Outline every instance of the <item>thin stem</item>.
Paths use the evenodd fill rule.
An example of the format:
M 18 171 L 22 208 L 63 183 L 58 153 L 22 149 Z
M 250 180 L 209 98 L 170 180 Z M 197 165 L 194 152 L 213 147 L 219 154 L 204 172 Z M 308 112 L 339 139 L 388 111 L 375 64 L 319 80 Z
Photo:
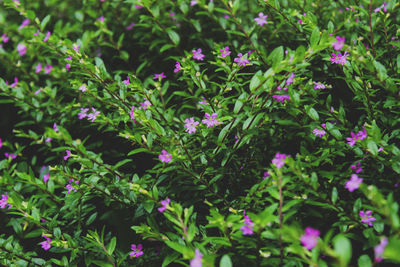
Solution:
M 369 7 L 369 20 L 370 32 L 371 44 L 371 48 L 373 56 L 375 57 L 374 42 L 374 38 L 372 24 L 372 2 L 374 1 L 370 0 Z

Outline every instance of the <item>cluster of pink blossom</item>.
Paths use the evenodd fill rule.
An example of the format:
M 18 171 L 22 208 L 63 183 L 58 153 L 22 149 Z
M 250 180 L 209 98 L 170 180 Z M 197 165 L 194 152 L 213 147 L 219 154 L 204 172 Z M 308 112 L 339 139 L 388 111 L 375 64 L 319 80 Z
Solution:
M 368 136 L 365 128 L 362 128 L 364 129 L 356 134 L 352 132 L 351 133 L 351 137 L 347 137 L 346 140 L 347 140 L 347 144 L 351 146 L 351 147 L 359 140 L 364 140 Z

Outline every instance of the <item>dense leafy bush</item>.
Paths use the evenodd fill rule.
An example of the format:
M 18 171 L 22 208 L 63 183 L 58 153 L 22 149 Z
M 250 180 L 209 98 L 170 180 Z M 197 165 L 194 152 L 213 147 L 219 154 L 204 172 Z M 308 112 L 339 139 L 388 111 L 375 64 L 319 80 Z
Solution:
M 400 96 L 398 87 L 400 83 L 399 1 L 359 0 L 344 1 L 310 0 L 219 0 L 177 1 L 125 0 L 0 0 L 0 103 L 1 107 L 0 172 L 1 213 L 0 261 L 3 266 L 190 266 L 385 266 L 400 264 L 399 176 L 400 172 Z

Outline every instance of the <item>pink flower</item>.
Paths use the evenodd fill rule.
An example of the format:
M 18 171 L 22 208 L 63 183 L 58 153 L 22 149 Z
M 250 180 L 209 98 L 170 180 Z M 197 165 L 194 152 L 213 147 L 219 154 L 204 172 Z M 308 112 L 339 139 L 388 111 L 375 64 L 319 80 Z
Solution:
M 13 88 L 17 87 L 18 83 L 18 78 L 16 77 L 14 77 L 14 83 L 11 84 L 10 87 Z
M 359 213 L 360 217 L 362 217 L 361 222 L 366 223 L 370 226 L 373 226 L 373 221 L 376 221 L 376 218 L 372 216 L 372 211 L 370 210 L 365 211 L 367 212 L 361 211 Z
M 166 210 L 170 202 L 170 199 L 168 198 L 164 200 L 163 200 L 160 202 L 162 206 L 163 207 L 158 208 L 158 211 L 162 213 Z
M 305 233 L 302 235 L 300 240 L 302 244 L 306 249 L 310 250 L 315 247 L 318 241 L 318 238 L 320 234 L 319 230 L 311 228 L 312 227 L 308 227 L 305 229 Z
M 357 162 L 356 165 L 351 165 L 351 169 L 354 171 L 356 172 L 354 173 L 360 173 L 362 171 L 361 164 L 360 162 Z
M 44 67 L 45 73 L 46 74 L 48 74 L 52 71 L 53 67 L 53 66 L 49 64 Z
M 169 154 L 166 150 L 162 150 L 162 154 L 159 155 L 159 160 L 160 158 L 161 162 L 165 162 L 166 163 L 170 162 L 172 157 L 170 153 Z
M 66 156 L 64 156 L 64 157 L 65 162 L 71 155 L 71 150 L 66 150 Z
M 47 240 L 40 243 L 43 249 L 47 251 L 48 250 L 50 249 L 51 245 L 51 239 L 44 235 L 42 236 Z
M 266 171 L 265 173 L 264 171 L 263 178 L 263 179 L 267 179 L 265 178 L 270 177 L 270 175 L 268 171 Z
M 87 119 L 92 122 L 94 122 L 97 118 L 97 116 L 101 113 L 98 111 L 96 111 L 96 109 L 92 107 L 91 110 L 92 108 L 92 113 L 88 114 Z
M 202 122 L 203 123 L 207 125 L 207 128 L 215 126 L 220 124 L 222 122 L 220 122 L 216 120 L 215 120 L 217 116 L 217 113 L 214 113 L 211 115 L 207 113 L 205 113 L 205 115 L 206 119 L 203 119 Z
M 48 41 L 51 34 L 51 33 L 49 30 L 46 34 L 46 35 L 43 41 L 44 42 Z
M 65 188 L 68 190 L 67 193 L 68 194 L 70 194 L 73 189 L 75 193 L 76 192 L 77 192 L 76 188 L 74 188 L 72 184 L 75 182 L 75 184 L 79 185 L 77 184 L 79 184 L 79 180 L 75 181 L 74 179 L 69 179 L 69 183 L 67 184 Z
M 79 87 L 79 91 L 84 92 L 88 89 L 87 88 L 85 84 L 83 84 Z
M 49 179 L 50 177 L 50 175 L 51 174 L 47 173 L 43 175 L 43 180 L 45 184 Z
M 138 9 L 142 9 L 144 7 L 140 5 L 135 5 L 135 8 Z
M 190 3 L 191 6 L 193 6 L 199 3 L 198 2 L 197 0 L 192 0 Z
M 99 21 L 104 22 L 105 19 L 104 16 L 102 16 L 96 19 Z
M 347 137 L 346 140 L 347 140 L 347 144 L 351 146 L 351 147 L 354 146 L 355 142 L 356 143 L 358 139 L 358 137 L 355 133 L 351 132 L 351 137 Z
M 202 267 L 202 256 L 203 256 L 198 248 L 197 250 L 196 248 L 195 252 L 195 256 L 190 262 L 190 267 Z
M 314 82 L 314 87 L 312 88 L 316 90 L 321 89 L 325 89 L 325 85 L 319 82 Z
M 200 97 L 204 100 L 198 102 L 200 108 L 203 109 L 202 105 L 208 105 L 208 103 L 205 99 L 204 97 Z
M 77 53 L 79 53 L 80 45 L 74 44 L 73 46 L 73 50 Z
M 363 130 L 358 132 L 357 135 L 358 140 L 364 140 L 368 136 L 365 128 L 363 128 Z
M 350 191 L 348 192 L 352 192 L 357 189 L 358 189 L 363 180 L 363 179 L 358 177 L 358 175 L 354 174 L 352 174 L 350 180 L 347 181 L 345 185 L 345 189 L 346 188 Z
M 0 137 L 0 149 L 3 145 L 2 140 Z
M 323 130 L 321 130 L 316 128 L 313 130 L 314 136 L 318 136 L 321 137 L 327 133 Z
M 65 67 L 68 72 L 71 67 L 70 63 L 67 63 Z
M 87 117 L 87 111 L 89 111 L 89 108 L 81 108 L 81 112 L 79 114 L 78 112 L 78 117 L 80 120 L 86 117 Z
M 345 37 L 336 36 L 336 40 L 337 40 L 336 42 L 332 43 L 333 48 L 337 51 L 340 51 L 343 47 L 345 43 Z
M 245 235 L 252 235 L 254 233 L 253 230 L 254 224 L 248 216 L 246 215 L 244 215 L 245 221 L 244 219 L 244 224 L 246 224 L 239 229 L 242 230 L 242 234 Z M 245 212 L 243 213 L 245 214 Z
M 383 237 L 380 242 L 374 249 L 375 257 L 375 261 L 377 262 L 381 262 L 383 259 L 383 254 L 386 247 L 388 243 L 388 239 L 385 237 Z
M 130 80 L 128 75 L 127 74 L 127 79 L 123 81 L 122 81 L 125 85 L 129 85 L 130 84 Z
M 163 72 L 159 74 L 155 74 L 155 77 L 154 75 L 153 79 L 157 79 L 161 80 L 167 77 L 167 76 L 164 75 L 164 72 Z
M 221 56 L 223 58 L 224 58 L 232 53 L 229 51 L 229 47 L 227 45 L 226 47 L 219 50 L 221 53 L 220 57 Z
M 203 61 L 204 57 L 204 56 L 201 52 L 203 51 L 201 50 L 203 49 L 199 48 L 196 50 L 192 50 L 193 56 L 193 58 L 199 61 Z
M 18 30 L 22 29 L 23 28 L 29 24 L 30 22 L 30 20 L 28 19 L 27 19 L 23 20 L 23 21 L 19 27 Z
M 59 131 L 56 123 L 54 123 L 53 125 L 53 129 L 56 133 L 57 132 Z
M 133 27 L 137 24 L 133 22 L 131 23 L 127 26 L 126 27 L 127 30 L 132 30 L 133 28 Z
M 195 122 L 193 117 L 190 118 L 186 119 L 185 120 L 186 124 L 185 125 L 186 129 L 185 132 L 189 132 L 187 133 L 191 134 L 196 132 L 196 127 L 199 123 L 200 122 Z
M 234 62 L 235 62 L 239 65 L 237 66 L 241 66 L 245 67 L 247 63 L 248 65 L 250 62 L 246 57 L 241 54 L 243 53 L 239 53 L 235 59 L 234 58 Z
M 287 156 L 285 154 L 277 153 L 276 153 L 275 157 L 272 161 L 272 162 L 275 166 L 275 167 L 279 169 L 282 168 L 285 163 L 285 160 Z
M 26 53 L 27 48 L 24 44 L 20 43 L 17 45 L 17 50 L 20 56 L 24 56 Z
M 146 110 L 150 105 L 151 107 L 151 102 L 146 99 L 145 100 L 145 101 L 139 104 L 142 106 L 138 108 L 141 109 Z
M 284 103 L 286 101 L 284 100 L 289 100 L 290 98 L 290 96 L 285 94 L 286 95 L 273 95 L 272 97 L 278 102 Z
M 42 89 L 40 88 L 34 92 L 34 95 L 36 95 L 40 93 Z
M 6 152 L 5 154 L 4 152 L 5 157 L 7 157 L 9 159 L 14 159 L 18 156 L 15 154 L 10 153 L 10 154 Z
M 2 42 L 7 43 L 9 41 L 9 37 L 4 33 L 3 35 L 2 33 L 1 39 L 2 37 Z
M 280 91 L 281 90 L 288 91 L 288 88 L 286 87 L 282 89 L 281 86 L 277 86 L 276 90 Z
M 181 67 L 180 62 L 176 61 L 174 72 L 175 73 L 179 72 L 181 69 Z
M 12 207 L 11 204 L 8 203 L 8 198 L 9 198 L 8 194 L 4 194 L 3 193 L 2 198 L 0 201 L 0 208 L 3 209 L 4 209 L 7 205 L 9 210 Z
M 332 53 L 332 57 L 330 59 L 332 64 L 341 64 L 342 66 L 346 64 L 347 60 L 347 58 L 349 55 L 347 51 L 346 50 L 343 56 L 342 56 L 340 52 L 336 55 L 335 53 Z
M 260 13 L 259 13 L 257 18 L 253 18 L 255 19 L 253 20 L 257 22 L 257 25 L 264 26 L 262 25 L 267 24 L 267 21 L 266 20 L 268 16 L 263 14 L 261 11 Z
M 134 122 L 135 122 L 134 113 L 135 106 L 133 105 L 132 105 L 130 113 L 130 119 Z
M 36 64 L 35 71 L 35 73 L 39 73 L 42 69 L 42 66 L 40 62 L 37 66 Z
M 293 78 L 294 80 L 295 74 L 293 73 L 291 73 L 290 77 L 287 79 L 286 84 L 287 85 L 289 85 L 293 83 Z
M 143 247 L 142 244 L 138 244 L 137 247 L 135 244 L 131 244 L 131 248 L 132 252 L 128 255 L 131 257 L 137 257 L 135 258 L 142 256 L 143 254 L 143 250 L 142 252 Z

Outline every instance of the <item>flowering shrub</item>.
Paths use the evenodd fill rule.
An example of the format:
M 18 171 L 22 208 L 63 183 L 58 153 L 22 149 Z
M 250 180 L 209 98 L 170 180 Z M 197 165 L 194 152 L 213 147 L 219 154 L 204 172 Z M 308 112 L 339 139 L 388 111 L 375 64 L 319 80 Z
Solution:
M 400 52 L 400 4 L 394 0 L 325 1 L 275 0 L 252 1 L 236 0 L 161 1 L 147 0 L 28 1 L 22 0 L 1 0 L 0 5 L 0 207 L 1 224 L 0 241 L 0 264 L 6 266 L 339 266 L 387 266 L 400 264 L 400 220 L 399 216 L 400 134 Z

